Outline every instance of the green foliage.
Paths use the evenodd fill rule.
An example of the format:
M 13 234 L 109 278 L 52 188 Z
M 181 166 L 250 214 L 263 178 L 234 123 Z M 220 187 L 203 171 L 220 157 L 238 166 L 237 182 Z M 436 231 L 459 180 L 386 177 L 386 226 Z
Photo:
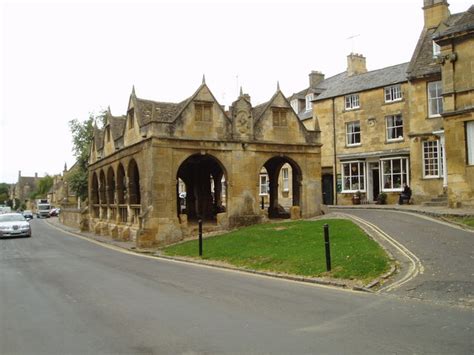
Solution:
M 88 119 L 82 122 L 76 119 L 71 120 L 69 124 L 72 135 L 73 148 L 73 152 L 77 162 L 77 170 L 70 174 L 67 179 L 70 187 L 81 199 L 87 198 L 88 190 L 88 173 L 87 168 L 94 131 L 94 124 L 98 121 L 102 124 L 104 124 L 106 112 L 104 111 L 96 115 L 91 113 Z
M 9 198 L 9 184 L 5 183 L 0 183 L 0 204 L 4 204 Z
M 53 182 L 53 177 L 46 175 L 45 177 L 41 178 L 38 182 L 36 190 L 31 193 L 29 197 L 31 199 L 46 198 L 48 193 L 53 185 L 54 181 Z
M 327 276 L 346 279 L 354 279 L 366 282 L 382 274 L 388 270 L 390 265 L 389 259 L 381 247 L 371 239 L 356 225 L 350 221 L 337 219 L 328 219 L 317 221 L 303 221 L 257 225 L 248 227 L 220 236 L 205 239 L 203 243 L 203 258 L 222 261 L 244 268 L 315 277 L 320 276 Z M 198 257 L 198 242 L 194 240 L 169 247 L 164 249 L 165 254 Z M 331 245 L 332 269 L 331 273 L 326 272 L 323 226 L 326 222 L 329 226 Z

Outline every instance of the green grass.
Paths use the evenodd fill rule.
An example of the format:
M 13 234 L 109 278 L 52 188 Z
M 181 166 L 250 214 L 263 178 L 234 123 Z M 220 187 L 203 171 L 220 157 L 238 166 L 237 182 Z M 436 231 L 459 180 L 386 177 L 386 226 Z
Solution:
M 453 217 L 455 216 L 447 218 L 456 222 L 464 224 L 472 228 L 474 228 L 474 217 Z
M 368 281 L 386 272 L 390 266 L 390 262 L 386 254 L 380 246 L 366 235 L 360 228 L 350 221 L 341 219 L 328 219 L 316 221 L 301 221 L 256 225 L 240 229 L 220 236 L 204 239 L 203 244 L 203 259 L 222 261 L 242 268 L 314 277 L 323 276 L 364 281 Z M 198 257 L 198 240 L 193 240 L 162 249 L 165 255 L 176 256 Z M 323 227 L 326 222 L 329 226 L 331 247 L 332 271 L 327 273 L 326 268 Z

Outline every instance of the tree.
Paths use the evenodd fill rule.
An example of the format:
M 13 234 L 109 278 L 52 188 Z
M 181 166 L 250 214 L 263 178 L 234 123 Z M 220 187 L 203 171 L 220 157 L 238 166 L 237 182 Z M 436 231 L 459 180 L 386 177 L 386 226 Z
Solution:
M 0 204 L 4 204 L 9 198 L 9 184 L 5 183 L 0 183 Z
M 69 123 L 73 141 L 73 152 L 76 159 L 76 168 L 67 178 L 70 189 L 76 193 L 76 195 L 82 199 L 86 199 L 88 195 L 88 163 L 91 145 L 94 133 L 94 126 L 97 120 L 98 121 L 103 124 L 105 120 L 106 111 L 103 111 L 96 115 L 91 113 L 88 119 L 82 122 L 76 119 L 71 120 Z
M 30 199 L 46 198 L 48 193 L 53 185 L 54 181 L 52 176 L 46 175 L 45 177 L 41 178 L 38 182 L 36 189 L 29 195 Z

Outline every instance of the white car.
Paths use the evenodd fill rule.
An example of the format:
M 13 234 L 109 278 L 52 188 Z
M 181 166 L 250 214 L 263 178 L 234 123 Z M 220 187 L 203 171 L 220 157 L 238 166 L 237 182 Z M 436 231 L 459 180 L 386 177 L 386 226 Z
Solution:
M 31 227 L 29 222 L 25 218 L 22 214 L 18 213 L 9 213 L 0 215 L 0 238 L 5 237 L 15 237 L 20 236 L 27 237 L 31 237 Z

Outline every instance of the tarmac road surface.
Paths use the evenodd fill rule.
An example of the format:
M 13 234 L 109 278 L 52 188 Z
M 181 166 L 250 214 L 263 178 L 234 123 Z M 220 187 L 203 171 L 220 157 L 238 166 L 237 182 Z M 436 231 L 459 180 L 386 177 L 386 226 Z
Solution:
M 419 258 L 424 271 L 400 287 L 389 291 L 389 293 L 404 297 L 414 298 L 430 302 L 443 303 L 474 308 L 474 232 L 462 229 L 443 222 L 439 222 L 432 218 L 417 214 L 394 211 L 354 209 L 354 210 L 331 208 L 332 211 L 338 211 L 358 217 L 375 224 L 385 232 L 402 244 Z
M 26 239 L 0 239 L 0 354 L 213 354 L 220 353 L 330 354 L 472 354 L 474 349 L 474 315 L 472 309 L 391 296 L 350 291 L 306 284 L 121 253 L 75 237 L 52 227 L 45 220 L 32 221 L 33 237 Z

